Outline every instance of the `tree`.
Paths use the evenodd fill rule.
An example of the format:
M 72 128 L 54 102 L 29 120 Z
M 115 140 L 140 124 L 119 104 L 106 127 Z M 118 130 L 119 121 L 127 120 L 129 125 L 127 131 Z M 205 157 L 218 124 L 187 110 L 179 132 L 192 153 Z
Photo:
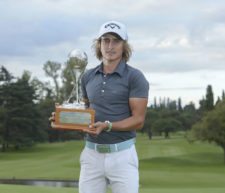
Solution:
M 47 76 L 52 78 L 53 81 L 55 86 L 56 100 L 57 102 L 60 98 L 60 92 L 58 79 L 59 77 L 59 71 L 61 68 L 61 64 L 57 62 L 47 61 L 44 65 L 44 67 L 43 68 Z
M 10 72 L 3 66 L 1 66 L 0 71 L 0 82 L 9 82 L 14 78 Z
M 204 114 L 205 111 L 206 113 L 206 99 L 203 97 L 199 102 L 199 106 L 200 104 L 199 109 L 200 114 Z
M 160 135 L 164 133 L 166 138 L 168 138 L 170 133 L 175 131 L 182 130 L 184 131 L 190 129 L 192 123 L 195 122 L 194 116 L 196 115 L 196 110 L 194 106 L 194 104 L 191 104 L 182 108 L 181 104 L 181 100 L 179 97 L 178 102 L 178 106 L 176 102 L 176 101 L 168 99 L 167 97 L 167 101 L 165 104 L 165 98 L 162 102 L 161 98 L 159 98 L 159 104 L 156 103 L 156 98 L 154 98 L 154 103 L 151 107 L 147 109 L 146 117 L 144 126 L 143 131 L 147 133 L 150 139 L 153 135 Z
M 8 70 L 3 66 L 1 66 L 0 71 L 0 142 L 2 145 L 2 151 L 5 151 L 6 147 L 7 149 L 8 144 L 7 140 L 9 135 L 9 131 L 6 122 L 7 124 L 7 115 L 8 109 L 6 108 L 7 102 L 7 96 L 5 96 L 7 88 L 7 87 L 11 82 L 14 78 Z
M 211 85 L 208 85 L 206 89 L 206 96 L 203 97 L 202 100 L 199 101 L 199 105 L 200 105 L 199 109 L 199 113 L 203 116 L 206 113 L 214 108 L 214 96 L 213 92 L 212 87 Z
M 1 111 L 0 119 L 4 119 L 3 125 L 1 125 L 2 131 L 2 146 L 3 152 L 11 144 L 17 149 L 23 146 L 31 146 L 34 142 L 44 140 L 46 136 L 42 129 L 42 121 L 39 110 L 37 105 L 34 101 L 36 100 L 35 89 L 29 84 L 30 78 L 30 74 L 25 71 L 21 78 L 16 81 L 9 84 L 4 84 L 3 89 L 3 94 L 0 101 L 4 101 L 4 106 L 2 106 Z
M 194 138 L 192 139 L 196 139 L 204 141 L 213 142 L 215 143 L 223 149 L 224 155 L 224 164 L 225 162 L 225 101 L 224 99 L 221 103 L 216 106 L 214 110 L 208 112 L 202 119 L 202 120 L 193 125 L 191 135 Z
M 215 106 L 219 104 L 220 104 L 221 100 L 219 96 L 218 95 L 217 100 L 215 104 Z
M 201 118 L 199 114 L 195 108 L 195 106 L 192 102 L 184 106 L 183 110 L 180 116 L 180 119 L 179 120 L 181 121 L 185 131 L 190 130 L 193 124 L 200 120 L 200 118 Z
M 152 129 L 154 132 L 158 132 L 159 134 L 164 133 L 165 138 L 169 138 L 169 133 L 173 131 L 181 130 L 182 128 L 182 126 L 181 121 L 180 123 L 177 119 L 171 118 L 161 118 L 159 119 L 153 123 L 152 128 Z
M 222 100 L 225 100 L 225 91 L 223 89 L 222 94 Z
M 176 101 L 170 101 L 168 98 L 167 108 L 171 110 L 177 110 L 177 106 Z
M 210 85 L 207 86 L 206 95 L 206 99 L 205 103 L 206 101 L 205 106 L 207 111 L 209 111 L 213 109 L 214 107 L 214 96 L 212 88 L 212 86 Z
M 65 67 L 62 71 L 62 82 L 63 84 L 61 89 L 62 95 L 62 97 L 64 101 L 68 99 L 69 98 L 72 93 L 74 98 L 76 94 L 74 88 L 75 79 L 72 74 L 71 70 L 72 66 L 71 68 L 70 64 L 68 60 L 67 63 Z
M 150 140 L 151 139 L 153 134 L 152 131 L 152 125 L 154 121 L 158 119 L 159 115 L 157 111 L 156 110 L 152 108 L 148 108 L 146 114 L 145 123 L 143 128 L 142 131 L 147 133 L 148 136 Z
M 153 106 L 156 110 L 157 106 L 157 100 L 155 96 L 154 99 L 154 104 Z
M 182 104 L 180 96 L 178 99 L 178 110 L 180 113 L 183 109 L 182 108 Z

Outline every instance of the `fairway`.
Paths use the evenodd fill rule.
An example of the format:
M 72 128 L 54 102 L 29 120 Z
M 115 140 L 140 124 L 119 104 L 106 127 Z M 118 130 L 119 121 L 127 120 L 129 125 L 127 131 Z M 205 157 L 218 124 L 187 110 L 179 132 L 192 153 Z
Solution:
M 174 136 L 170 139 L 156 138 L 149 140 L 146 135 L 139 134 L 137 138 L 137 143 L 136 145 L 139 157 L 140 177 L 140 193 L 181 193 L 225 193 L 225 166 L 223 162 L 223 154 L 222 149 L 212 144 L 196 142 L 197 143 L 188 143 L 186 139 L 182 136 Z M 79 178 L 79 155 L 82 150 L 83 145 L 83 141 L 71 141 L 69 142 L 47 144 L 40 144 L 30 149 L 22 150 L 15 152 L 0 153 L 0 178 L 17 178 L 60 179 L 67 179 L 74 180 Z M 37 192 L 48 193 L 55 192 L 53 193 L 63 192 L 67 193 L 78 192 L 76 188 L 64 188 L 29 186 L 13 185 L 0 185 L 0 193 L 24 193 L 30 192 L 35 193 Z

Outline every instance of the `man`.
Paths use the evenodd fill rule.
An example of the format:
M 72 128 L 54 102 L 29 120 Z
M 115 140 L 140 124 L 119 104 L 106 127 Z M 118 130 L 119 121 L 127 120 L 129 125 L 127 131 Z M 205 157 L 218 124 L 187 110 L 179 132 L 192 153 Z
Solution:
M 82 77 L 81 83 L 84 101 L 88 107 L 92 108 L 96 111 L 95 124 L 91 125 L 90 128 L 85 130 L 87 134 L 85 149 L 82 151 L 80 159 L 81 167 L 79 182 L 79 193 L 106 193 L 107 186 L 109 183 L 113 193 L 138 193 L 139 182 L 138 161 L 135 145 L 135 130 L 141 129 L 144 123 L 146 108 L 148 100 L 148 95 L 149 85 L 142 73 L 138 70 L 128 65 L 127 62 L 131 55 L 131 49 L 128 43 L 128 37 L 125 25 L 119 22 L 114 21 L 110 21 L 103 24 L 100 29 L 99 34 L 93 46 L 96 56 L 102 63 L 95 68 L 88 70 Z

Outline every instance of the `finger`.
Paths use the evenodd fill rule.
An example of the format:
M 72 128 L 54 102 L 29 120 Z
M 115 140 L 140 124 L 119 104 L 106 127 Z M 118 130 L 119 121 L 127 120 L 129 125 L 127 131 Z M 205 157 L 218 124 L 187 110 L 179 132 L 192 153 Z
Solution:
M 55 121 L 55 117 L 49 117 L 49 121 L 53 121 L 54 122 Z
M 87 129 L 84 129 L 85 132 L 92 135 L 96 135 L 97 134 L 96 131 L 92 131 Z
M 94 133 L 97 129 L 98 131 L 98 127 L 94 125 L 89 125 L 88 130 L 90 131 L 94 131 Z

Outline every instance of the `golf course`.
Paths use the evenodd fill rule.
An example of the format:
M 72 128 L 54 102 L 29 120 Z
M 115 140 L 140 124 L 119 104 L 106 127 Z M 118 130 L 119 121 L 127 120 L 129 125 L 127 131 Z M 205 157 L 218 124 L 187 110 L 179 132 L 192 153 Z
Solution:
M 189 143 L 181 132 L 171 136 L 168 140 L 161 137 L 153 137 L 150 141 L 146 134 L 138 134 L 136 145 L 139 158 L 140 180 L 140 193 L 225 193 L 225 165 L 223 159 L 223 151 L 217 145 L 200 142 Z M 68 141 L 70 142 L 50 143 L 38 144 L 31 148 L 22 149 L 17 151 L 13 150 L 4 153 L 0 152 L 0 179 L 38 179 L 61 180 L 78 180 L 79 176 L 79 157 L 85 141 Z M 0 184 L 0 193 L 54 193 L 79 193 L 77 188 L 37 186 L 16 185 Z

